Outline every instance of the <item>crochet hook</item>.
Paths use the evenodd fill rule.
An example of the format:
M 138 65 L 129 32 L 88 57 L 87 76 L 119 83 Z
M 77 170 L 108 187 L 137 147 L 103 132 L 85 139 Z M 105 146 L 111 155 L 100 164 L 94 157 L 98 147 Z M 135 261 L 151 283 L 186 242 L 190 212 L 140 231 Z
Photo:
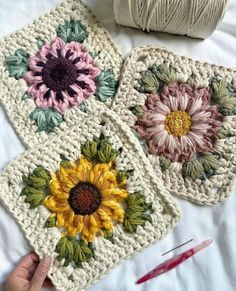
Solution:
M 192 248 L 191 248 L 184 252 L 179 254 L 168 260 L 159 265 L 151 271 L 145 275 L 136 282 L 136 284 L 140 284 L 151 279 L 164 273 L 176 267 L 182 263 L 186 260 L 194 255 L 198 252 L 204 249 L 209 246 L 212 242 L 212 240 L 211 239 L 203 241 L 201 244 L 200 244 Z

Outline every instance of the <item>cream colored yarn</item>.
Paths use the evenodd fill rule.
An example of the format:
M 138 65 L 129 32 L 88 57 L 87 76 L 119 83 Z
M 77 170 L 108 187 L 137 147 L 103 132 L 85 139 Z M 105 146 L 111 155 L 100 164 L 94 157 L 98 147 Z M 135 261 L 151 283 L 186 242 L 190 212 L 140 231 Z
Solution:
M 111 108 L 131 127 L 135 124 L 137 117 L 130 110 L 132 107 L 144 105 L 147 96 L 136 89 L 139 85 L 139 81 L 141 78 L 141 73 L 155 65 L 166 64 L 173 67 L 177 70 L 177 81 L 184 82 L 191 76 L 196 86 L 208 86 L 210 80 L 214 77 L 222 78 L 236 86 L 236 71 L 231 69 L 205 63 L 198 62 L 185 57 L 176 55 L 167 50 L 152 46 L 148 46 L 135 49 L 125 62 L 119 89 Z M 185 178 L 181 175 L 182 164 L 178 162 L 173 162 L 167 170 L 163 171 L 162 176 L 165 187 L 169 190 L 171 194 L 191 201 L 198 204 L 206 204 L 210 205 L 224 201 L 230 194 L 236 171 L 236 114 L 229 116 L 225 116 L 223 122 L 223 129 L 227 131 L 227 135 L 223 138 L 217 140 L 214 145 L 215 150 L 221 153 L 220 168 L 216 170 L 216 174 L 205 180 L 201 179 L 193 180 L 189 177 Z M 158 176 L 160 168 L 159 156 L 153 154 L 148 156 Z
M 138 28 L 149 31 L 152 30 L 184 35 L 197 38 L 206 38 L 213 33 L 225 14 L 228 0 L 114 0 L 114 11 L 116 22 L 122 25 Z
M 78 124 L 44 144 L 29 150 L 12 162 L 0 175 L 0 199 L 6 207 L 12 214 L 23 230 L 28 240 L 40 257 L 49 256 L 54 260 L 49 275 L 57 289 L 63 291 L 78 291 L 87 288 L 113 269 L 116 265 L 150 245 L 158 241 L 171 230 L 180 218 L 180 213 L 172 198 L 165 189 L 159 175 L 155 176 L 149 161 L 145 156 L 138 142 L 127 125 L 123 123 L 115 113 L 103 106 L 98 106 L 97 110 L 90 115 L 84 113 L 78 117 Z M 139 227 L 134 234 L 126 233 L 120 225 L 115 226 L 114 231 L 113 243 L 101 237 L 96 237 L 93 243 L 95 257 L 88 262 L 82 263 L 82 267 L 76 269 L 71 265 L 63 268 L 62 263 L 56 259 L 55 247 L 61 235 L 60 231 L 55 227 L 50 229 L 43 227 L 50 212 L 42 206 L 31 210 L 28 204 L 24 202 L 24 197 L 20 196 L 22 188 L 22 175 L 28 176 L 39 164 L 52 172 L 58 170 L 62 155 L 71 160 L 79 159 L 81 155 L 81 145 L 87 140 L 92 140 L 94 135 L 99 137 L 101 133 L 109 137 L 112 144 L 116 150 L 122 147 L 122 152 L 117 161 L 116 166 L 118 170 L 125 170 L 134 169 L 132 176 L 127 182 L 127 191 L 142 191 L 147 202 L 152 204 L 153 211 L 151 215 L 152 221 L 146 222 L 143 227 Z
M 5 64 L 6 57 L 10 56 L 18 49 L 24 49 L 31 55 L 35 55 L 39 50 L 36 39 L 41 38 L 48 42 L 50 42 L 55 39 L 57 26 L 65 22 L 63 21 L 72 19 L 76 20 L 80 20 L 83 25 L 85 25 L 89 35 L 83 44 L 88 52 L 97 54 L 94 59 L 96 66 L 103 70 L 110 70 L 114 75 L 117 81 L 119 79 L 121 67 L 123 63 L 123 58 L 117 46 L 113 41 L 108 33 L 100 23 L 98 23 L 95 17 L 89 9 L 79 0 L 64 0 L 59 3 L 57 7 L 50 12 L 40 17 L 27 26 L 0 40 L 0 101 L 17 133 L 23 142 L 27 147 L 31 147 L 55 136 L 57 133 L 71 125 L 76 120 L 76 116 L 80 114 L 81 110 L 75 107 L 67 111 L 64 116 L 64 121 L 59 128 L 55 128 L 54 132 L 47 133 L 44 131 L 39 132 L 37 127 L 29 116 L 31 111 L 37 108 L 33 99 L 22 100 L 22 97 L 28 88 L 27 84 L 23 79 L 17 80 L 13 77 L 10 77 Z M 90 99 L 88 97 L 86 107 L 90 107 Z M 111 102 L 111 97 L 105 102 L 109 106 Z

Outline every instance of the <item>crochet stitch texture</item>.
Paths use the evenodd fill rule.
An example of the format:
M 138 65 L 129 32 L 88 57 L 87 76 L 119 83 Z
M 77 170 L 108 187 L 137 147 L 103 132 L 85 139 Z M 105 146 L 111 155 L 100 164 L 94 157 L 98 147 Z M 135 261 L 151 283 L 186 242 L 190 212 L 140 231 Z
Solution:
M 116 92 L 121 68 L 123 61 L 122 56 L 108 34 L 95 18 L 88 8 L 80 0 L 64 0 L 55 9 L 36 20 L 31 24 L 0 40 L 0 101 L 5 109 L 8 116 L 19 136 L 27 147 L 31 147 L 52 137 L 62 130 L 66 129 L 71 121 L 76 122 L 76 116 L 80 115 L 81 111 L 89 111 L 91 107 L 90 99 L 94 99 L 109 106 Z
M 113 103 L 112 108 L 132 129 L 140 141 L 146 154 L 150 160 L 155 170 L 161 169 L 165 187 L 173 194 L 200 204 L 210 204 L 220 202 L 229 196 L 236 169 L 236 139 L 235 135 L 236 109 L 236 74 L 234 70 L 205 63 L 196 62 L 190 59 L 176 55 L 166 50 L 155 47 L 142 47 L 134 50 L 125 63 L 118 91 Z
M 159 176 L 155 174 L 139 143 L 126 124 L 122 122 L 116 114 L 103 106 L 98 105 L 98 109 L 91 115 L 83 113 L 78 117 L 79 123 L 40 146 L 30 149 L 11 163 L 2 173 L 0 177 L 1 188 L 0 193 L 0 199 L 18 222 L 30 243 L 40 256 L 49 256 L 53 258 L 53 263 L 49 275 L 58 290 L 84 290 L 107 273 L 116 265 L 143 248 L 160 240 L 179 220 L 180 214 L 171 196 L 167 193 Z

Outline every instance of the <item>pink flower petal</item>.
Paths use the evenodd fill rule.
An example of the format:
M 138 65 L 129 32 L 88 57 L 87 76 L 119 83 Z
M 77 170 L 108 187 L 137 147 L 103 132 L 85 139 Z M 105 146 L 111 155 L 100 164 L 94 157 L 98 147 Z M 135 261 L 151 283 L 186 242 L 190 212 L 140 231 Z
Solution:
M 62 50 L 65 46 L 65 42 L 61 39 L 62 38 L 56 37 L 54 41 L 51 45 L 51 49 L 50 53 L 54 55 L 56 57 L 58 57 L 58 53 L 57 50 Z
M 31 84 L 38 83 L 42 82 L 42 76 L 36 76 L 34 75 L 35 73 L 31 71 L 30 71 L 25 74 L 24 79 L 27 83 Z
M 101 71 L 100 69 L 91 64 L 81 63 L 83 62 L 78 62 L 76 65 L 76 66 L 78 70 L 79 71 L 84 72 L 82 71 L 87 71 L 87 74 L 84 75 L 86 75 L 90 77 L 91 79 L 95 79 L 99 74 L 100 76 Z M 81 73 L 82 74 L 83 76 L 83 73 Z
M 89 78 L 89 77 L 85 75 L 82 75 L 77 78 L 77 81 L 84 82 L 86 84 L 85 88 L 83 88 L 76 84 L 86 97 L 92 95 L 96 92 L 96 86 L 94 81 Z
M 44 63 L 45 62 L 40 59 L 40 58 L 33 56 L 31 56 L 28 61 L 29 69 L 30 67 L 31 71 L 37 72 L 41 72 L 43 68 L 43 66 L 39 66 L 36 64 L 40 63 Z
M 179 110 L 184 111 L 185 111 L 188 105 L 189 101 L 189 97 L 185 94 L 186 95 L 181 95 L 179 98 Z
M 48 44 L 43 45 L 43 46 L 40 51 L 38 57 L 42 60 L 46 62 L 48 60 L 47 57 L 48 54 L 51 53 L 51 48 L 50 44 L 46 43 Z
M 190 115 L 193 115 L 196 111 L 200 109 L 202 105 L 202 100 L 199 98 L 191 101 L 193 102 L 190 104 L 189 103 L 189 107 L 188 111 Z

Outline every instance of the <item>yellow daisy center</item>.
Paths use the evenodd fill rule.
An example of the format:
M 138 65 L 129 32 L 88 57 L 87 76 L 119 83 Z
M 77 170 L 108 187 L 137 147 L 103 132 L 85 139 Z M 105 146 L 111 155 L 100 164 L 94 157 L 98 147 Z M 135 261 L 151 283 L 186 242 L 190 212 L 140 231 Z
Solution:
M 79 182 L 77 185 L 70 190 L 68 201 L 75 214 L 85 215 L 89 215 L 93 213 L 99 208 L 102 198 L 101 194 L 97 188 L 92 184 L 88 182 Z
M 175 136 L 182 136 L 187 134 L 189 130 L 192 123 L 191 118 L 191 116 L 185 111 L 176 111 L 169 113 L 166 117 L 165 124 L 164 122 L 165 131 L 166 129 L 168 133 Z

